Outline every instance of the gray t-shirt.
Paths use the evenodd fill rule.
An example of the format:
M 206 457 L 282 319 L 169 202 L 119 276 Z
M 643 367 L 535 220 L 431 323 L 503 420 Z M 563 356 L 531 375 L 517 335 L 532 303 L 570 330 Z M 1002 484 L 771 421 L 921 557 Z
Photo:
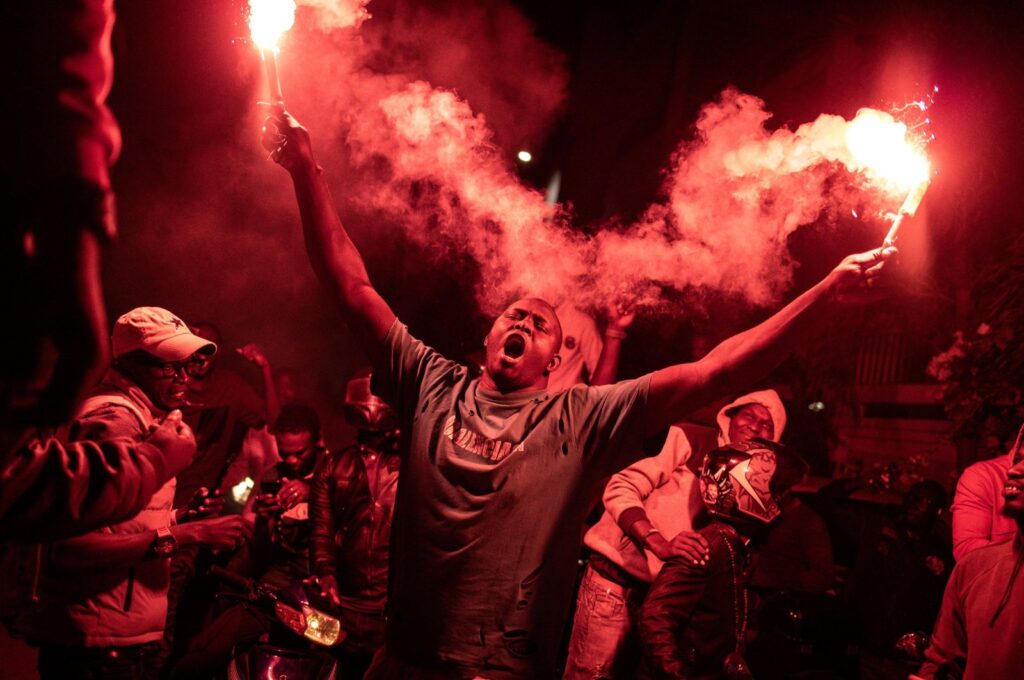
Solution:
M 398 410 L 402 419 L 402 462 L 392 533 L 387 636 L 388 655 L 402 662 L 455 677 L 479 673 L 490 678 L 551 677 L 572 593 L 585 511 L 598 482 L 640 458 L 658 452 L 662 436 L 645 440 L 641 419 L 648 395 L 649 376 L 602 387 L 577 386 L 553 395 L 543 391 L 505 395 L 484 389 L 465 367 L 448 360 L 410 335 L 407 328 L 397 321 L 387 335 L 384 356 L 374 375 L 375 390 Z

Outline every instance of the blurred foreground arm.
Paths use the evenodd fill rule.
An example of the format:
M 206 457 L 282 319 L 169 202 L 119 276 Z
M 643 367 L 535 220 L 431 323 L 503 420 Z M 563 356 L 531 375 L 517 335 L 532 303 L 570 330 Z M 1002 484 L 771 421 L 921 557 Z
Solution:
M 95 382 L 107 361 L 107 324 L 100 279 L 101 245 L 109 241 L 115 233 L 114 200 L 108 172 L 120 149 L 120 130 L 105 103 L 113 78 L 113 56 L 109 44 L 114 21 L 113 0 L 53 0 L 43 3 L 6 3 L 0 35 L 9 52 L 0 64 L 7 102 L 18 102 L 1 110 L 5 129 L 19 131 L 10 137 L 0 158 L 0 190 L 4 195 L 5 216 L 0 249 L 0 278 L 7 293 L 0 307 L 4 319 L 15 320 L 20 330 L 3 339 L 0 417 L 6 427 L 55 426 L 69 418 L 81 393 Z
M 283 109 L 278 109 L 264 124 L 263 145 L 272 151 L 272 158 L 291 173 L 301 214 L 307 251 L 314 270 L 321 282 L 334 296 L 348 321 L 353 327 L 368 353 L 375 355 L 395 319 L 395 314 L 372 286 L 362 258 L 343 226 L 333 204 L 327 184 L 314 160 L 308 131 Z
M 128 519 L 142 510 L 156 491 L 191 462 L 195 452 L 195 441 L 191 431 L 179 418 L 168 418 L 144 443 L 121 438 L 101 442 L 81 441 L 64 444 L 53 438 L 43 439 L 35 437 L 6 452 L 0 465 L 0 540 L 38 542 L 64 538 Z

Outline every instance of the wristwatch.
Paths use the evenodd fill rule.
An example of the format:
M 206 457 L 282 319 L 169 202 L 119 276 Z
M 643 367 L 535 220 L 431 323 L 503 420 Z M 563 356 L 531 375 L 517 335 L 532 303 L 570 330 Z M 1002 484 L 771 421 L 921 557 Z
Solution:
M 153 547 L 153 551 L 156 556 L 165 558 L 174 556 L 178 549 L 178 542 L 168 526 L 157 529 L 157 537 Z

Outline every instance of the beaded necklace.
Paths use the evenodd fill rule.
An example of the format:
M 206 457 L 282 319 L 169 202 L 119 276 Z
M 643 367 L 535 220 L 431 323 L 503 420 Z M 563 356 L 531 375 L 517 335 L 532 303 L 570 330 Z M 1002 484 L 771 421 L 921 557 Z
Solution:
M 741 648 L 744 640 L 748 622 L 748 594 L 745 587 L 740 587 L 736 553 L 726 532 L 720 526 L 715 526 L 727 549 L 729 555 L 733 585 L 735 650 L 725 659 L 723 670 L 725 678 L 752 678 L 749 669 L 742 655 Z

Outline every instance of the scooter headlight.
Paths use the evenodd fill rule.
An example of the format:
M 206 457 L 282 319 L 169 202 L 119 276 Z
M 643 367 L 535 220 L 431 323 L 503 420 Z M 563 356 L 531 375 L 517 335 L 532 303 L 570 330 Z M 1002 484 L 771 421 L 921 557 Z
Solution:
M 298 634 L 312 641 L 325 646 L 331 646 L 337 643 L 343 636 L 339 620 L 321 611 L 307 605 L 302 605 L 301 611 L 278 601 L 275 605 L 275 613 L 278 619 Z
M 304 605 L 303 612 L 306 622 L 306 627 L 302 634 L 308 639 L 325 646 L 331 646 L 337 643 L 342 636 L 340 622 L 335 618 L 314 608 Z

